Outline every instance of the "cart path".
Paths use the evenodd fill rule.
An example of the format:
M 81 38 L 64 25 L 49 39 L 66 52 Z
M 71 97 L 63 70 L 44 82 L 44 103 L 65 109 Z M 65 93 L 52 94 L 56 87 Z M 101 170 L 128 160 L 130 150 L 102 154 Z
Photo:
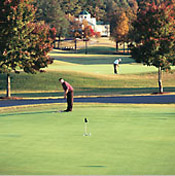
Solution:
M 74 102 L 85 103 L 116 103 L 141 104 L 164 104 L 175 103 L 175 95 L 152 95 L 150 96 L 124 96 L 106 97 L 94 97 L 78 98 L 74 98 Z M 66 100 L 64 99 L 58 99 L 54 98 L 52 99 L 30 99 L 12 100 L 0 100 L 0 107 L 18 106 L 23 105 L 45 104 L 60 103 L 66 103 Z

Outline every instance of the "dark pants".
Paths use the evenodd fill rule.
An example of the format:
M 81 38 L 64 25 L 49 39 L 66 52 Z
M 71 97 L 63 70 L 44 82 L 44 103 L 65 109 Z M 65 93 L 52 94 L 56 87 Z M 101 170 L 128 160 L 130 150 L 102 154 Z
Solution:
M 73 105 L 73 91 L 69 92 L 67 94 L 67 109 L 68 111 L 72 111 Z
M 114 64 L 114 73 L 117 74 L 117 64 Z

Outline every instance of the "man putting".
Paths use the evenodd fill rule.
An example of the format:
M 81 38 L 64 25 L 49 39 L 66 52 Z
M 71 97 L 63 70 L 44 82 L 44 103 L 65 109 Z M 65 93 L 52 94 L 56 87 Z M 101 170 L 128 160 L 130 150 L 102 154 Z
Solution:
M 64 79 L 63 78 L 59 78 L 60 83 L 61 83 L 64 90 L 64 98 L 66 99 L 67 96 L 67 109 L 63 111 L 65 112 L 69 112 L 72 111 L 73 105 L 73 95 L 74 89 L 73 88 L 68 82 L 64 81 Z

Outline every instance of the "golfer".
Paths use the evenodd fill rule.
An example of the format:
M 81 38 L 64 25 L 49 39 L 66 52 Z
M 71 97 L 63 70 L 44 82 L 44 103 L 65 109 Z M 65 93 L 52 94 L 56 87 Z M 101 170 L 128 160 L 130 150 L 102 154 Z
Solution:
M 72 111 L 73 105 L 73 97 L 74 89 L 73 88 L 68 82 L 64 81 L 64 79 L 63 78 L 59 78 L 60 83 L 61 83 L 64 90 L 64 98 L 66 99 L 67 97 L 67 109 L 63 111 L 66 112 Z
M 119 62 L 121 62 L 121 61 L 120 57 L 119 59 L 116 59 L 113 64 L 114 66 L 114 74 L 118 74 L 117 67 L 119 67 Z

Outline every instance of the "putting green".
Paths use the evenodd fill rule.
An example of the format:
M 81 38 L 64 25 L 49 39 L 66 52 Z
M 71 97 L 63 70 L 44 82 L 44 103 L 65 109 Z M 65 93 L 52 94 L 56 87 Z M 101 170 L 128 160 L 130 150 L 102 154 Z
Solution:
M 56 59 L 52 65 L 49 65 L 49 69 L 45 69 L 47 70 L 58 71 L 62 70 L 65 71 L 73 71 L 85 73 L 90 73 L 99 75 L 113 75 L 113 63 L 117 56 L 113 55 L 87 55 L 89 56 L 79 54 L 77 55 L 67 56 L 55 54 L 49 54 L 54 58 Z M 122 58 L 122 61 L 118 70 L 120 74 L 137 74 L 144 73 L 157 72 L 156 68 L 152 66 L 145 66 L 142 64 L 136 64 L 133 59 L 128 56 L 122 56 L 118 55 L 117 58 Z
M 65 108 L 65 104 L 56 104 L 54 105 L 48 105 L 32 107 L 6 108 L 0 108 L 0 174 L 11 175 L 130 175 L 175 175 L 175 170 L 174 166 L 175 160 L 175 127 L 175 105 L 143 105 L 87 104 L 75 104 L 73 113 L 56 113 L 56 110 Z M 88 130 L 93 134 L 90 136 L 83 136 L 84 130 L 84 118 L 89 119 Z
M 59 71 L 61 70 L 66 71 L 70 71 L 70 70 L 78 72 L 87 73 L 91 73 L 99 75 L 114 75 L 113 66 L 112 64 L 108 64 L 88 65 L 68 65 L 64 64 L 66 65 L 62 66 L 56 68 L 56 65 L 52 65 L 54 66 L 51 68 L 55 67 L 54 71 L 58 70 Z M 144 66 L 140 64 L 122 64 L 118 69 L 118 73 L 121 74 L 135 74 L 146 73 L 155 72 L 158 70 L 154 67 L 152 67 Z

